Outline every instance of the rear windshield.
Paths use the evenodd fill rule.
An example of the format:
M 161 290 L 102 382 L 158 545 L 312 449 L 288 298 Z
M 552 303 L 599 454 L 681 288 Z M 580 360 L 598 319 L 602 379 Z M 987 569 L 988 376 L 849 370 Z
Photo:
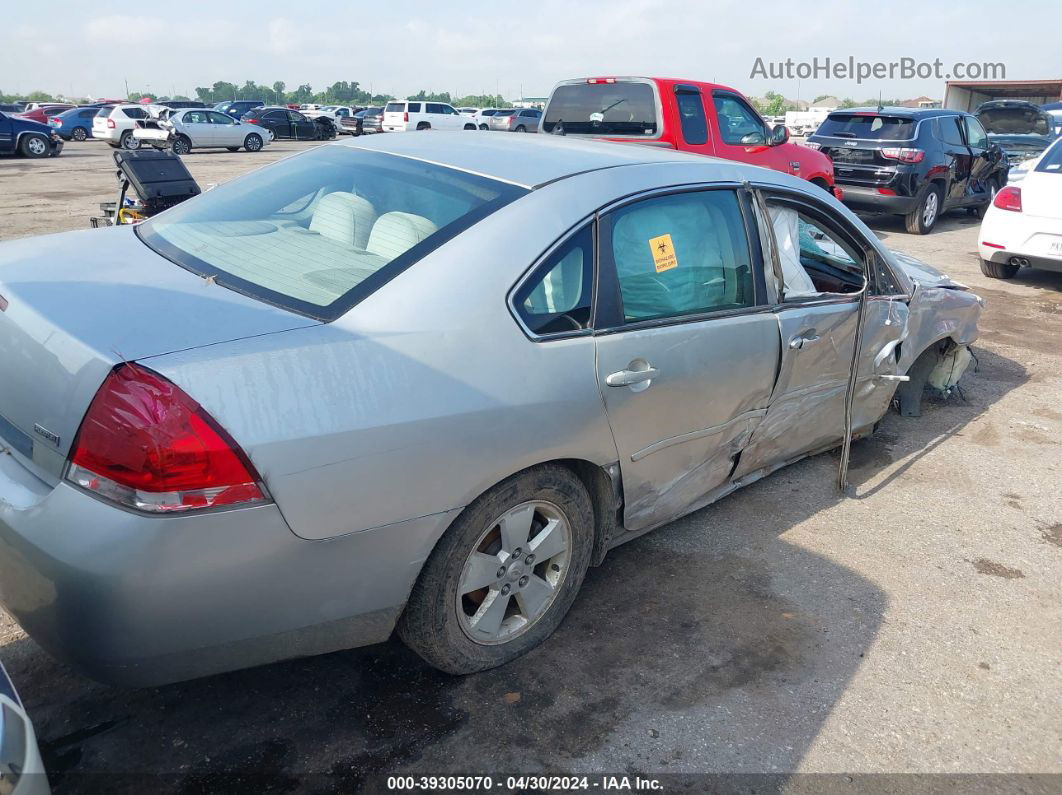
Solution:
M 914 138 L 915 120 L 909 117 L 891 116 L 875 114 L 859 114 L 835 113 L 829 115 L 818 128 L 816 136 L 830 136 L 874 140 L 908 140 Z
M 138 226 L 139 238 L 161 255 L 202 277 L 214 277 L 218 284 L 278 306 L 321 320 L 332 320 L 450 238 L 524 193 L 525 189 L 429 163 L 372 151 L 327 145 L 265 167 L 183 203 Z
M 549 133 L 562 121 L 564 132 L 573 134 L 615 135 L 654 137 L 658 130 L 656 100 L 651 84 L 636 82 L 618 82 L 614 83 L 584 83 L 561 85 L 555 89 L 548 102 L 543 123 L 543 131 Z
M 390 113 L 403 112 L 405 108 L 405 103 L 388 103 L 385 108 L 385 112 Z
M 1054 144 L 1041 156 L 1040 160 L 1034 171 L 1040 172 L 1057 174 L 1062 173 L 1062 139 Z

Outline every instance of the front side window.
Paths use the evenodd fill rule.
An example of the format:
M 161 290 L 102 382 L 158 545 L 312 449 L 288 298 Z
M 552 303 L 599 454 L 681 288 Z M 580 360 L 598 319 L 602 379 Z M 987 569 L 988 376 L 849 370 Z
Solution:
M 977 119 L 971 116 L 964 117 L 968 145 L 973 148 L 987 148 L 989 144 L 987 135 L 983 127 Z
M 783 277 L 785 300 L 789 301 L 835 294 L 846 294 L 858 292 L 864 284 L 863 258 L 839 233 L 816 215 L 810 214 L 787 203 L 772 203 L 768 205 L 775 243 Z
M 443 114 L 443 106 L 439 104 L 435 103 L 426 103 L 426 112 L 432 114 Z
M 734 191 L 719 190 L 679 194 L 648 199 L 617 210 L 612 217 L 609 245 L 620 289 L 624 319 L 626 323 L 748 307 L 756 304 L 751 255 L 743 217 Z
M 719 121 L 721 137 L 726 144 L 735 145 L 745 145 L 742 139 L 746 136 L 752 134 L 758 134 L 762 137 L 760 143 L 766 142 L 766 135 L 764 126 L 761 120 L 749 106 L 736 97 L 724 94 L 714 96 L 713 99 Z
M 306 117 L 300 113 L 293 111 L 289 111 L 288 114 L 290 120 L 296 122 L 303 122 L 308 121 Z
M 686 144 L 693 145 L 704 145 L 708 139 L 707 123 L 702 98 L 700 93 L 689 91 L 680 91 L 676 93 L 676 97 L 682 135 Z
M 514 306 L 527 327 L 532 333 L 542 335 L 575 331 L 587 328 L 590 322 L 593 275 L 593 234 L 591 226 L 587 226 L 554 251 L 514 295 Z
M 203 111 L 192 111 L 185 114 L 183 118 L 183 123 L 188 124 L 202 124 L 207 123 L 207 112 Z
M 321 147 L 261 169 L 183 203 L 137 227 L 138 236 L 154 250 L 179 265 L 204 277 L 214 276 L 217 283 L 275 305 L 322 320 L 332 320 L 407 267 L 474 222 L 526 193 L 525 189 L 436 165 L 382 153 L 341 147 Z

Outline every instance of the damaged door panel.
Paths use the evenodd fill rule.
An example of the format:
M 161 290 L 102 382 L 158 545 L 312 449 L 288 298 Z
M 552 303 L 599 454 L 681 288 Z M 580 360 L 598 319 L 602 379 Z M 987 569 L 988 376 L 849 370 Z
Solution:
M 601 294 L 614 292 L 611 329 L 596 336 L 598 380 L 619 455 L 624 494 L 624 526 L 631 532 L 666 522 L 704 503 L 709 492 L 728 481 L 738 457 L 764 415 L 779 365 L 777 321 L 758 298 L 762 291 L 758 248 L 750 249 L 744 215 L 734 190 L 707 190 L 657 196 L 628 204 L 603 217 L 600 240 Z

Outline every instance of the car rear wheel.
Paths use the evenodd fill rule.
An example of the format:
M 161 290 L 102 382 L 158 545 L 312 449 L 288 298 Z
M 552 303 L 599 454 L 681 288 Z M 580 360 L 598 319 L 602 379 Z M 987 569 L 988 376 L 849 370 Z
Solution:
M 184 155 L 189 153 L 192 147 L 190 139 L 185 135 L 182 134 L 177 136 L 172 145 L 172 151 L 178 155 Z
M 922 235 L 930 233 L 939 218 L 942 205 L 942 193 L 939 186 L 932 184 L 926 188 L 916 208 L 905 216 L 905 226 L 909 233 Z
M 470 130 L 476 130 L 476 125 L 473 123 L 468 123 L 464 125 L 463 129 L 467 131 Z
M 480 124 L 479 126 L 479 130 L 483 131 L 487 131 L 489 128 L 487 124 Z
M 500 483 L 468 506 L 449 528 L 428 559 L 410 597 L 397 631 L 405 643 L 433 666 L 451 674 L 467 674 L 504 664 L 537 646 L 556 629 L 573 603 L 589 564 L 593 543 L 593 509 L 586 488 L 569 469 L 551 465 L 528 470 Z
M 515 129 L 515 132 L 522 133 L 526 133 L 527 131 L 525 126 L 521 125 Z
M 71 132 L 71 138 L 75 141 L 85 141 L 88 137 L 86 129 L 82 127 L 75 127 Z
M 426 122 L 421 122 L 416 125 L 416 130 L 419 131 L 430 129 L 430 124 Z
M 1019 270 L 1019 266 L 1008 262 L 1002 263 L 997 263 L 982 259 L 980 263 L 982 273 L 990 278 L 1003 279 L 1009 279 L 1014 277 Z
M 256 152 L 261 150 L 263 145 L 262 138 L 258 135 L 252 133 L 246 137 L 244 147 L 247 152 Z
M 34 158 L 39 158 L 48 156 L 49 152 L 49 143 L 45 136 L 34 133 L 23 135 L 19 144 L 20 151 L 25 157 Z
M 135 137 L 131 131 L 127 131 L 122 134 L 120 140 L 120 147 L 129 150 L 138 150 L 141 144 L 140 140 Z

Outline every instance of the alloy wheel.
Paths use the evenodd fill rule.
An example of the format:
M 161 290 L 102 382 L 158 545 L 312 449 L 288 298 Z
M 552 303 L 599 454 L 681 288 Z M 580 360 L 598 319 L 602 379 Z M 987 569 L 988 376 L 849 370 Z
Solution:
M 938 211 L 938 199 L 936 191 L 931 191 L 927 196 L 925 206 L 923 210 L 923 224 L 927 229 L 931 227 L 935 221 Z
M 569 519 L 557 505 L 544 501 L 530 501 L 513 507 L 484 530 L 467 558 L 458 582 L 457 612 L 462 631 L 474 642 L 485 645 L 495 645 L 505 643 L 523 634 L 536 624 L 549 609 L 569 573 L 572 545 L 572 533 Z
M 29 138 L 26 144 L 27 147 L 34 156 L 42 156 L 47 150 L 47 144 L 44 139 L 36 136 Z

